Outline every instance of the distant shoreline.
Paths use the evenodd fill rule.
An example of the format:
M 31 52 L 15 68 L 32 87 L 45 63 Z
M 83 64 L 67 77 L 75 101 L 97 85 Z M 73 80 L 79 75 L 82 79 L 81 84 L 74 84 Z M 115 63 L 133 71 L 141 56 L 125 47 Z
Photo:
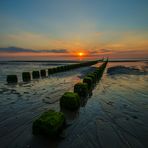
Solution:
M 148 62 L 148 59 L 110 59 L 112 60 L 108 60 L 111 62 Z
M 84 61 L 74 60 L 31 60 L 33 61 L 29 60 L 6 60 L 8 61 L 3 60 L 5 61 L 0 61 L 1 62 L 51 62 L 62 63 L 60 62 L 67 63 L 75 63 L 82 62 Z M 148 59 L 109 59 L 110 62 L 148 62 Z M 90 61 L 88 60 L 83 60 L 86 61 Z

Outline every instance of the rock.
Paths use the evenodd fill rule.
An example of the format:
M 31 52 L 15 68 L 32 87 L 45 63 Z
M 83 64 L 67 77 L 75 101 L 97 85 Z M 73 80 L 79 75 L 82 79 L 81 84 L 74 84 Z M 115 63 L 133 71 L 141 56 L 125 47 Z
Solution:
M 31 81 L 31 77 L 30 72 L 23 72 L 22 75 L 22 80 L 25 82 Z
M 83 82 L 83 83 L 87 83 L 88 85 L 88 89 L 89 91 L 92 90 L 93 85 L 93 81 L 91 77 L 84 77 Z
M 34 135 L 45 135 L 53 137 L 57 136 L 63 128 L 63 127 L 65 123 L 65 119 L 64 114 L 60 112 L 56 112 L 52 110 L 50 110 L 45 112 L 40 116 L 40 117 L 33 122 L 32 131 Z
M 80 98 L 77 93 L 69 92 L 68 92 L 64 93 L 64 94 L 60 99 L 60 107 L 68 110 L 77 110 L 80 106 Z
M 17 75 L 7 75 L 7 83 L 17 83 L 18 81 Z
M 33 71 L 32 74 L 33 79 L 37 79 L 41 77 L 40 76 L 39 71 Z
M 46 77 L 46 70 L 42 69 L 43 70 L 40 70 L 41 77 Z
M 74 88 L 74 92 L 78 94 L 80 97 L 80 98 L 83 97 L 87 97 L 88 93 L 88 84 L 86 83 L 79 83 L 75 84 Z

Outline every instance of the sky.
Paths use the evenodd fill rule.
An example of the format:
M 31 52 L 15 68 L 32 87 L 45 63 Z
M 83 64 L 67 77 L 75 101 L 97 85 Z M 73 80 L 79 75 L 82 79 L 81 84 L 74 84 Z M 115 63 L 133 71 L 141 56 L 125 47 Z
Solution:
M 89 59 L 95 59 L 104 57 L 128 59 L 131 58 L 148 58 L 148 0 L 0 0 L 0 60 L 66 60 Z

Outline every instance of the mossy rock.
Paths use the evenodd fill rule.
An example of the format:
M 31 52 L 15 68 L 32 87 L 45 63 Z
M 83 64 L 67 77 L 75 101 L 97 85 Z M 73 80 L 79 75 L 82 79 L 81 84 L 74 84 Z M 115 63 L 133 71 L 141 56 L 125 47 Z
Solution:
M 65 92 L 64 94 L 60 99 L 60 104 L 61 108 L 63 108 L 69 110 L 77 110 L 80 106 L 80 98 L 78 94 L 77 93 L 69 92 Z
M 96 70 L 94 73 L 96 75 L 97 81 L 99 78 L 100 72 Z
M 48 71 L 48 75 L 53 74 L 53 72 L 52 68 L 49 68 Z
M 40 78 L 40 74 L 39 71 L 33 71 L 32 73 L 32 77 L 33 79 L 37 79 Z
M 65 71 L 65 66 L 62 66 L 62 71 Z
M 88 94 L 88 84 L 86 83 L 77 83 L 76 85 L 75 83 L 74 90 L 75 94 L 76 93 L 81 97 L 86 97 Z
M 47 70 L 44 69 L 40 70 L 41 77 L 46 77 L 46 71 Z
M 56 66 L 57 72 L 59 72 L 61 71 L 61 67 L 59 65 L 57 68 Z
M 59 66 L 58 68 L 57 66 L 58 72 L 62 72 L 63 70 L 63 66 Z
M 93 73 L 94 76 L 95 74 L 96 82 L 98 80 L 98 76 L 95 70 Z
M 25 82 L 31 81 L 31 77 L 30 72 L 23 72 L 22 75 L 22 80 Z
M 59 134 L 63 127 L 64 126 L 65 120 L 64 114 L 60 112 L 56 112 L 52 110 L 50 110 L 45 112 L 40 116 L 40 117 L 33 122 L 32 131 L 33 134 L 36 135 L 41 135 L 56 136 Z
M 7 83 L 17 83 L 18 81 L 17 75 L 7 75 Z
M 48 69 L 48 75 L 53 74 L 57 72 L 57 68 L 53 67 L 55 68 L 52 68 Z
M 104 69 L 105 70 L 107 62 L 105 62 L 99 67 L 103 73 Z
M 63 66 L 64 71 L 68 70 L 67 69 L 67 66 Z
M 66 65 L 66 70 L 68 70 L 72 69 L 72 65 Z
M 66 71 L 66 67 L 68 66 L 63 66 L 63 71 Z
M 57 67 L 53 67 L 55 68 L 52 68 L 53 74 L 58 72 L 58 68 Z
M 95 74 L 92 73 L 90 74 L 85 75 L 88 77 L 91 77 L 94 84 L 95 82 L 96 84 L 96 78 Z
M 61 66 L 60 69 L 61 73 L 63 71 L 65 71 L 64 66 Z
M 90 91 L 92 89 L 93 85 L 93 81 L 91 77 L 84 77 L 83 82 L 83 83 L 87 83 L 88 85 L 88 90 Z
M 102 76 L 103 72 L 99 67 L 96 71 L 98 75 L 98 79 L 100 79 Z

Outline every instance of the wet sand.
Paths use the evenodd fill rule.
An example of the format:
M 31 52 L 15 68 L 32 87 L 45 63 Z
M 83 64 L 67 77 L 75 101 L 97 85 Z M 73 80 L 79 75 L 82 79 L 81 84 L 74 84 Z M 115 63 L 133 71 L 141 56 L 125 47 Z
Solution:
M 36 147 L 36 142 L 39 147 L 38 140 L 32 136 L 32 122 L 44 111 L 49 109 L 53 109 L 57 111 L 59 111 L 60 110 L 59 105 L 59 98 L 67 91 L 73 91 L 73 86 L 78 82 L 79 82 L 82 77 L 91 70 L 93 70 L 93 68 L 89 67 L 84 67 L 86 68 L 82 68 L 56 74 L 53 75 L 49 78 L 42 79 L 38 80 L 35 80 L 30 83 L 25 84 L 21 83 L 15 86 L 16 85 L 3 85 L 0 90 L 0 99 L 1 97 L 0 104 L 0 142 L 1 148 L 12 147 L 12 148 L 21 147 L 28 147 L 29 145 L 33 145 L 30 147 Z M 50 145 L 53 143 L 54 146 L 58 142 L 49 142 L 49 138 L 47 144 Z M 43 138 L 38 138 L 43 140 L 44 141 L 43 145 L 46 143 Z M 39 142 L 40 143 L 42 144 L 42 142 Z
M 3 148 L 48 148 L 46 147 L 52 148 L 56 147 L 63 148 L 111 148 L 109 147 L 118 148 L 148 148 L 148 143 L 147 139 L 148 135 L 148 92 L 146 88 L 148 88 L 148 76 L 134 75 L 126 75 L 110 76 L 105 73 L 101 81 L 96 86 L 91 97 L 88 99 L 87 104 L 83 107 L 75 114 L 69 114 L 71 121 L 63 132 L 65 134 L 65 138 L 55 140 L 43 137 L 36 137 L 32 135 L 32 121 L 36 119 L 44 110 L 51 109 L 59 111 L 59 98 L 66 91 L 73 91 L 73 87 L 76 82 L 80 81 L 84 74 L 92 70 L 90 69 L 92 68 L 87 67 L 78 69 L 53 75 L 50 79 L 46 79 L 34 81 L 28 84 L 20 84 L 16 87 L 12 86 L 4 86 L 0 91 L 0 147 Z
M 79 147 L 98 148 L 140 148 L 144 148 L 148 147 L 148 143 L 147 139 L 148 135 L 148 107 L 147 92 L 143 91 L 143 88 L 138 89 L 140 84 L 138 82 L 137 86 L 134 84 L 127 87 L 127 84 L 124 84 L 125 82 L 124 78 L 119 80 L 111 81 L 105 77 L 104 77 L 93 92 L 93 96 L 89 99 L 86 106 L 80 110 L 79 117 L 72 126 L 67 129 L 67 134 L 68 134 L 67 138 L 60 143 L 59 148 L 75 148 Z M 138 80 L 134 78 L 130 78 L 133 80 Z

